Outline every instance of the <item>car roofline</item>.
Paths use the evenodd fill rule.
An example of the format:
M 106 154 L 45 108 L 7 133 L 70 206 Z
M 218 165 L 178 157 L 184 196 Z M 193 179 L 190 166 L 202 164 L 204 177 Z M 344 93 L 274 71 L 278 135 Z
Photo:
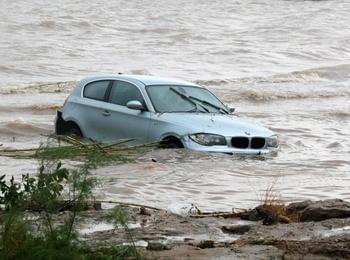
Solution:
M 177 79 L 171 78 L 153 76 L 141 75 L 131 75 L 123 74 L 115 75 L 111 74 L 113 75 L 99 75 L 87 77 L 81 79 L 80 82 L 84 82 L 84 85 L 89 82 L 96 80 L 101 80 L 105 79 L 114 80 L 126 80 L 140 83 L 145 86 L 154 85 L 180 85 L 187 86 L 204 87 L 197 84 Z

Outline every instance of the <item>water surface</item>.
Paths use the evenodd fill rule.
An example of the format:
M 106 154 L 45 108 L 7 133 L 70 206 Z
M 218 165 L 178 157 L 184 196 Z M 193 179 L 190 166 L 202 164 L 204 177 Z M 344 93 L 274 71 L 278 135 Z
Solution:
M 95 193 L 101 198 L 134 202 L 184 212 L 193 203 L 205 209 L 217 210 L 255 206 L 264 190 L 273 183 L 277 193 L 286 201 L 333 198 L 350 199 L 350 1 L 274 1 L 270 0 L 224 1 L 104 1 L 28 1 L 0 1 L 0 99 L 0 143 L 7 147 L 33 147 L 46 138 L 40 135 L 52 133 L 55 110 L 61 106 L 76 80 L 86 75 L 118 72 L 178 77 L 207 86 L 221 99 L 237 108 L 236 116 L 267 126 L 279 135 L 282 145 L 281 151 L 274 157 L 243 158 L 220 154 L 198 153 L 186 150 L 164 150 L 152 149 L 139 156 L 136 162 L 98 169 L 93 174 L 100 178 L 102 185 Z M 18 175 L 27 172 L 35 172 L 37 165 L 35 161 L 0 158 L 0 172 Z

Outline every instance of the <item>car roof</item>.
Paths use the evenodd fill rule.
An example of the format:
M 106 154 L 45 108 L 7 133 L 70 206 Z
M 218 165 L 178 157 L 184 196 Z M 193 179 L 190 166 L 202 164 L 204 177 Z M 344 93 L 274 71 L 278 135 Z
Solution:
M 85 77 L 82 81 L 84 82 L 96 80 L 110 79 L 119 80 L 123 80 L 121 79 L 132 81 L 138 81 L 147 86 L 148 85 L 170 85 L 168 84 L 175 85 L 183 85 L 198 86 L 197 84 L 178 79 L 163 77 L 144 75 L 128 75 L 120 74 L 118 75 L 108 75 L 94 76 L 86 78 Z

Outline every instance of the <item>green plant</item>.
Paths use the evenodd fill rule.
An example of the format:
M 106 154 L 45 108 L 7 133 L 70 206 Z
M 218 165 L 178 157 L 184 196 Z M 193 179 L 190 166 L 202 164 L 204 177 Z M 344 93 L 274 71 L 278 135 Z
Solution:
M 129 230 L 128 224 L 130 221 L 127 213 L 120 207 L 115 207 L 107 217 L 108 220 L 113 223 L 116 229 L 121 228 L 123 228 L 125 232 L 127 240 L 129 241 L 129 245 L 121 247 L 122 246 L 113 247 L 109 249 L 109 254 L 115 255 L 116 259 L 124 259 L 124 257 L 128 256 L 132 256 L 136 258 L 136 259 L 140 259 L 142 258 L 140 254 L 135 245 L 134 236 L 134 235 L 130 229 Z
M 120 213 L 114 216 L 126 230 L 132 242 L 129 246 L 116 246 L 108 248 L 102 248 L 91 252 L 90 247 L 81 241 L 75 227 L 78 213 L 82 210 L 93 197 L 93 189 L 96 184 L 96 179 L 91 176 L 89 170 L 96 166 L 95 161 L 87 161 L 83 164 L 73 169 L 64 168 L 56 157 L 40 157 L 40 165 L 38 174 L 35 178 L 27 174 L 22 176 L 21 182 L 17 184 L 13 176 L 7 183 L 5 174 L 0 177 L 0 204 L 4 205 L 4 210 L 0 211 L 0 259 L 122 259 L 126 257 L 141 258 L 132 239 L 131 233 L 127 228 L 127 216 Z M 28 217 L 26 210 L 35 211 L 39 218 L 34 225 Z M 57 214 L 66 209 L 63 221 L 58 221 Z M 42 146 L 40 151 L 44 153 L 43 149 L 48 149 L 49 146 Z

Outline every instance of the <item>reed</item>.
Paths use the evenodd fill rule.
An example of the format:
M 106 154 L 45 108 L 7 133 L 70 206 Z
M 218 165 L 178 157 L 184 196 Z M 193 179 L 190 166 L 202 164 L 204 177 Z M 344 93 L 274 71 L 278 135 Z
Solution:
M 50 135 L 45 143 L 41 144 L 39 148 L 19 149 L 10 149 L 6 148 L 0 149 L 0 156 L 10 157 L 18 159 L 36 159 L 59 160 L 69 159 L 72 160 L 88 162 L 90 166 L 96 167 L 100 165 L 104 165 L 110 163 L 120 163 L 130 161 L 130 156 L 137 153 L 141 150 L 145 148 L 157 146 L 159 142 L 128 146 L 126 144 L 135 140 L 135 138 L 119 140 L 113 143 L 108 143 L 106 144 L 84 139 L 78 139 L 70 136 Z

